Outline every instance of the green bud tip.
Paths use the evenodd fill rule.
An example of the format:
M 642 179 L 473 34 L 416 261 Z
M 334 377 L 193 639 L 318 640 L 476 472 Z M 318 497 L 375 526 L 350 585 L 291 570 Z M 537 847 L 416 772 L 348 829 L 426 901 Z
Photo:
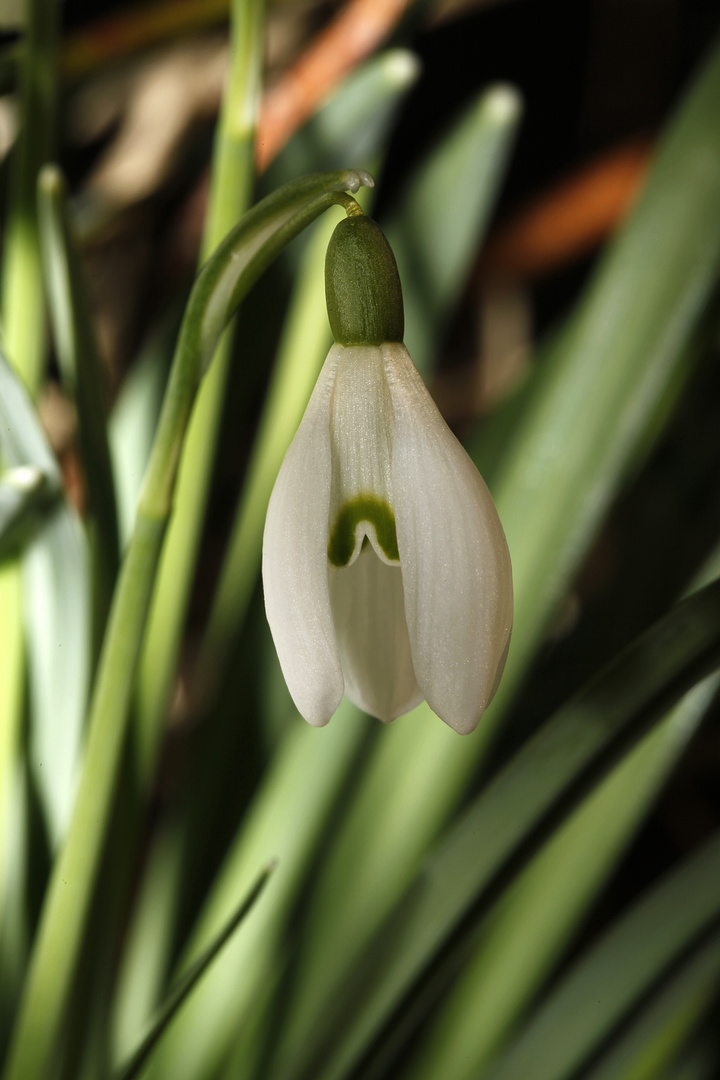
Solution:
M 374 220 L 357 212 L 339 222 L 329 242 L 325 267 L 326 298 L 329 321 L 336 343 L 344 345 L 376 345 L 388 342 L 402 342 L 404 327 L 402 292 L 394 255 L 383 233 Z

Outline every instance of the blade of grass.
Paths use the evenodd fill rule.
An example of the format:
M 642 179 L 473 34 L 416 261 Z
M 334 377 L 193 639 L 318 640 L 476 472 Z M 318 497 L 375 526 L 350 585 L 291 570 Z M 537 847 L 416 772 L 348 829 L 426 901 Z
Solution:
M 228 328 L 220 342 L 213 367 L 200 392 L 180 464 L 175 507 L 161 561 L 140 668 L 137 701 L 137 748 L 142 786 L 150 780 L 168 705 L 195 571 L 231 357 L 232 332 Z M 250 205 L 254 178 L 253 150 L 261 81 L 264 22 L 264 0 L 233 0 L 231 7 L 231 35 L 230 68 L 215 139 L 208 209 L 200 257 L 201 265 Z
M 250 912 L 264 890 L 271 875 L 276 867 L 272 862 L 263 871 L 245 898 L 215 939 L 192 966 L 171 989 L 159 1015 L 145 1038 L 126 1064 L 120 1067 L 113 1075 L 115 1080 L 135 1080 L 141 1073 L 154 1049 L 183 1003 L 193 991 L 200 980 L 242 922 Z
M 94 583 L 94 637 L 97 653 L 104 630 L 120 560 L 115 486 L 110 454 L 106 421 L 107 405 L 103 374 L 86 287 L 68 213 L 65 180 L 57 167 L 48 165 L 41 170 L 38 182 L 38 204 L 41 250 L 57 357 L 63 381 L 77 405 L 80 449 L 87 484 L 89 507 L 95 527 L 93 550 L 95 566 Z
M 473 736 L 458 740 L 423 706 L 394 722 L 382 738 L 318 882 L 306 933 L 309 975 L 297 992 L 304 1018 L 295 1031 L 299 1043 L 311 1029 L 327 994 L 406 886 L 427 847 L 457 805 L 523 677 L 553 613 L 581 559 L 664 392 L 686 355 L 684 347 L 715 284 L 720 249 L 720 54 L 717 46 L 672 118 L 636 207 L 605 255 L 571 323 L 545 357 L 545 376 L 537 381 L 495 474 L 493 493 L 512 556 L 515 591 L 515 626 L 506 670 L 496 697 Z
M 200 379 L 210 363 L 219 338 L 243 296 L 279 250 L 329 206 L 350 201 L 343 191 L 371 181 L 364 173 L 342 172 L 305 178 L 273 194 L 247 213 L 204 267 L 195 284 L 183 321 L 158 429 L 141 496 L 136 526 L 121 570 L 100 661 L 90 712 L 88 741 L 78 792 L 67 840 L 53 869 L 5 1070 L 5 1080 L 41 1080 L 57 1042 L 83 936 L 83 932 L 113 798 L 138 660 L 165 529 L 170 515 L 180 452 Z
M 350 1074 L 362 1056 L 362 1076 L 374 1076 L 373 1065 L 393 1054 L 407 1023 L 415 1024 L 426 1005 L 423 996 L 430 978 L 443 982 L 447 964 L 454 965 L 480 918 L 572 811 L 687 691 L 720 664 L 720 584 L 719 580 L 676 607 L 599 674 L 579 695 L 544 725 L 470 807 L 437 850 L 344 982 L 325 1002 L 325 1011 L 301 1048 L 277 1070 L 278 1080 L 314 1077 L 318 1080 L 337 1080 Z

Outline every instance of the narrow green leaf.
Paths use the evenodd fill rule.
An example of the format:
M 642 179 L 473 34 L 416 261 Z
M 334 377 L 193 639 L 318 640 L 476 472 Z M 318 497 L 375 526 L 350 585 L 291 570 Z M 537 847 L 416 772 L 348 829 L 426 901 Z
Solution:
M 599 1061 L 584 1073 L 583 1080 L 667 1080 L 668 1070 L 705 1016 L 714 1001 L 720 976 L 720 935 L 716 932 L 671 977 L 661 984 L 637 1012 L 609 1042 L 606 1050 L 598 1055 Z
M 669 875 L 620 919 L 586 955 L 578 961 L 495 1067 L 489 1070 L 486 1080 L 513 1080 L 520 1076 L 533 1076 L 533 1080 L 563 1080 L 577 1073 L 624 1018 L 652 992 L 662 991 L 662 982 L 670 975 L 681 982 L 688 979 L 705 984 L 720 965 L 720 837 L 716 836 L 703 849 Z
M 143 479 L 149 458 L 160 412 L 174 345 L 181 315 L 173 311 L 165 316 L 151 333 L 123 382 L 109 418 L 109 441 L 116 484 L 119 527 L 121 546 L 125 547 L 132 533 Z
M 238 927 L 255 905 L 275 868 L 275 863 L 271 863 L 263 871 L 245 898 L 214 940 L 192 966 L 169 991 L 167 998 L 149 1032 L 127 1063 L 119 1068 L 114 1075 L 115 1080 L 133 1080 L 140 1075 L 156 1045 L 182 1005 Z
M 458 927 L 465 927 L 459 941 L 465 949 L 467 932 L 585 796 L 688 689 L 720 664 L 720 584 L 719 580 L 681 604 L 630 647 L 538 732 L 470 807 L 437 850 L 345 982 L 325 1003 L 325 1013 L 312 1032 L 306 1032 L 306 1043 L 278 1074 L 279 1078 L 335 1080 L 345 1076 L 362 1055 L 391 1055 L 405 1031 L 396 1014 L 402 1001 Z M 404 1007 L 415 1023 L 415 1004 L 412 999 Z
M 58 844 L 68 824 L 76 784 L 88 688 L 90 657 L 89 554 L 83 528 L 75 512 L 62 497 L 61 476 L 25 387 L 0 353 L 0 454 L 4 462 L 17 468 L 31 467 L 44 475 L 46 491 L 58 501 L 56 507 L 25 552 L 23 562 L 23 603 L 27 640 L 31 698 L 30 757 L 53 845 Z
M 453 302 L 457 300 L 473 259 L 479 249 L 492 212 L 522 112 L 521 98 L 512 86 L 497 84 L 483 91 L 417 169 L 383 226 L 394 252 L 401 278 L 406 312 L 405 341 L 416 365 L 423 372 L 427 371 Z
M 115 487 L 106 426 L 107 401 L 102 368 L 86 287 L 68 213 L 65 181 L 58 167 L 48 165 L 42 169 L 38 181 L 38 203 L 41 249 L 56 351 L 63 382 L 77 404 L 80 448 L 87 484 L 90 513 L 95 522 L 94 551 L 96 566 L 94 599 L 95 605 L 95 636 L 98 644 L 102 637 L 119 564 L 119 542 Z
M 340 796 L 350 768 L 372 722 L 346 701 L 342 703 L 337 718 L 340 723 L 321 732 L 297 719 L 274 754 L 266 776 L 246 814 L 186 948 L 184 962 L 190 962 L 199 955 L 227 919 L 237 894 L 247 888 L 260 858 L 273 850 L 279 865 L 265 899 L 218 960 L 191 1000 L 184 1006 L 181 1019 L 160 1048 L 151 1075 L 164 1080 L 201 1080 L 216 1073 L 251 1014 L 270 972 L 277 971 L 283 930 L 328 819 Z

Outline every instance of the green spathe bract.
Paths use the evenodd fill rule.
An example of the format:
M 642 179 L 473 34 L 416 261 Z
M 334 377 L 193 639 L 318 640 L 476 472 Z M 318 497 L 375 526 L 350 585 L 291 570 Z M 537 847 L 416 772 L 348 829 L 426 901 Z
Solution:
M 377 543 L 389 560 L 399 562 L 399 557 L 394 514 L 392 509 L 386 501 L 371 493 L 362 493 L 344 503 L 332 526 L 327 551 L 329 562 L 336 567 L 344 567 L 350 562 L 355 548 L 356 531 L 359 523 L 368 523 L 374 527 Z
M 325 273 L 327 308 L 331 328 L 336 343 L 344 345 L 377 345 L 389 342 L 402 342 L 404 329 L 402 291 L 394 255 L 379 226 L 366 215 L 354 214 L 340 222 L 332 235 L 327 252 Z

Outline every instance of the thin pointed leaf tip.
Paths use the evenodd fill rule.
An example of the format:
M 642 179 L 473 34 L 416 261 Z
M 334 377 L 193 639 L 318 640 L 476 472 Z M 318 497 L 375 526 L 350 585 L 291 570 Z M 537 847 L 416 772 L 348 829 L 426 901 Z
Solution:
M 355 705 L 388 722 L 424 700 L 457 733 L 472 732 L 496 691 L 506 659 L 512 624 L 512 573 L 506 538 L 491 498 L 475 466 L 442 419 L 403 343 L 402 295 L 394 257 L 378 225 L 355 212 L 336 227 L 325 260 L 328 313 L 335 338 L 299 428 L 282 465 L 269 504 L 263 542 L 263 578 L 267 616 L 285 678 L 299 712 L 314 726 L 327 724 L 345 694 Z

